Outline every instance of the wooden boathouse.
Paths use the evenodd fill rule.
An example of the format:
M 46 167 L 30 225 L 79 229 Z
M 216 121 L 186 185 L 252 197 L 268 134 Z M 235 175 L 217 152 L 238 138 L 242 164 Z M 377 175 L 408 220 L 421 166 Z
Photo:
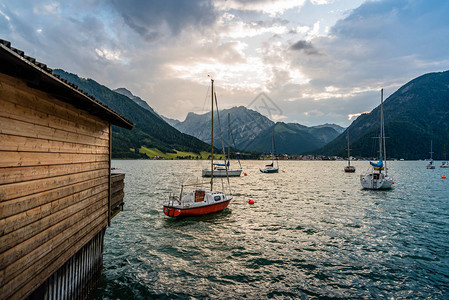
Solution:
M 132 123 L 71 83 L 53 74 L 51 69 L 15 48 L 8 41 L 0 40 L 0 299 L 81 299 L 85 297 L 102 271 L 103 241 L 105 231 L 113 216 L 123 205 L 123 185 L 124 175 L 111 175 L 111 129 L 113 125 L 129 129 L 133 127 Z

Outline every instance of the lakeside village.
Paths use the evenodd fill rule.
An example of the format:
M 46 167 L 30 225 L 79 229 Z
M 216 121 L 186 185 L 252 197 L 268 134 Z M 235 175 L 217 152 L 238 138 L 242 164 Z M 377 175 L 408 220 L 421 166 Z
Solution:
M 348 159 L 337 156 L 311 155 L 300 155 L 280 154 L 275 156 L 275 159 L 280 160 L 293 160 L 316 161 L 344 161 Z M 248 153 L 235 153 L 237 154 L 231 155 L 231 159 L 250 160 L 272 160 L 272 154 Z M 177 156 L 174 158 L 167 158 L 155 155 L 155 156 L 148 159 L 157 160 L 198 160 L 202 159 L 206 160 L 210 160 L 210 155 L 206 158 L 207 157 L 193 156 L 190 155 L 186 156 Z M 375 160 L 375 158 L 365 157 L 358 158 L 350 156 L 350 161 L 364 161 Z M 405 160 L 403 159 L 399 159 L 391 158 L 390 161 Z M 214 155 L 214 159 L 218 160 L 221 158 Z

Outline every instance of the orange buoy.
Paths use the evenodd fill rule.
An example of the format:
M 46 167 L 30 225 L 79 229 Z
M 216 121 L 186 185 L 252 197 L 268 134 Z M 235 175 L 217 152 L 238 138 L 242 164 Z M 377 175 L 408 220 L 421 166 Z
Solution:
M 443 175 L 441 178 L 444 179 L 446 179 L 446 176 Z
M 394 181 L 391 183 L 394 184 Z
M 248 204 L 254 204 L 254 200 L 252 199 L 251 198 L 248 202 Z
M 244 176 L 247 176 L 247 173 L 244 173 Z
M 281 171 L 284 173 L 285 173 L 285 171 Z

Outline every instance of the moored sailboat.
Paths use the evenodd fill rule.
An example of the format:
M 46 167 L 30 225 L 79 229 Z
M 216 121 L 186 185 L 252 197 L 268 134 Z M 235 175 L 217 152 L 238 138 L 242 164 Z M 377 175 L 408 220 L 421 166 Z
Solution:
M 444 143 L 444 160 L 440 166 L 440 168 L 449 168 L 449 162 L 447 161 L 446 154 L 446 146 Z
M 273 131 L 272 140 L 272 153 L 271 151 L 272 163 L 264 166 L 266 167 L 262 169 L 260 169 L 260 172 L 265 173 L 277 173 L 279 172 L 279 168 L 277 159 L 275 159 L 276 153 L 274 139 L 274 133 Z M 276 160 L 276 166 L 275 168 L 274 163 Z
M 214 93 L 214 80 L 211 79 L 212 116 L 211 120 L 212 124 L 211 145 L 211 171 L 210 190 L 208 190 L 197 188 L 193 191 L 186 194 L 183 194 L 184 187 L 193 186 L 198 186 L 208 184 L 207 182 L 183 185 L 181 187 L 181 192 L 179 196 L 171 194 L 167 202 L 163 206 L 163 210 L 164 214 L 170 217 L 180 217 L 199 216 L 217 212 L 224 210 L 229 204 L 233 197 L 231 194 L 226 194 L 223 192 L 214 191 L 213 187 L 214 171 L 214 166 L 213 125 Z M 225 163 L 225 170 L 227 174 L 227 166 Z
M 427 165 L 426 168 L 429 169 L 435 169 L 435 167 L 433 157 L 433 142 L 431 139 L 431 146 L 430 157 L 430 161 Z
M 355 171 L 355 167 L 350 165 L 350 155 L 349 132 L 349 127 L 347 130 L 347 142 L 348 158 L 348 164 L 349 165 L 345 166 L 344 171 L 348 173 L 354 173 Z
M 388 175 L 388 172 L 386 156 L 385 133 L 384 125 L 383 104 L 383 89 L 381 89 L 381 106 L 380 110 L 381 114 L 380 119 L 380 125 L 379 148 L 379 161 L 376 163 L 370 162 L 370 170 L 366 174 L 360 175 L 360 181 L 363 188 L 373 190 L 378 190 L 391 189 L 393 182 L 393 178 Z
M 240 165 L 240 169 L 230 169 L 230 117 L 228 113 L 228 149 L 227 158 L 225 152 L 225 163 L 223 164 L 217 164 L 219 163 L 214 164 L 214 168 L 213 173 L 214 173 L 214 177 L 237 177 L 241 176 L 242 170 L 241 165 Z M 211 177 L 212 171 L 212 170 L 207 169 L 203 169 L 202 172 L 202 177 Z M 240 164 L 240 160 L 239 163 Z

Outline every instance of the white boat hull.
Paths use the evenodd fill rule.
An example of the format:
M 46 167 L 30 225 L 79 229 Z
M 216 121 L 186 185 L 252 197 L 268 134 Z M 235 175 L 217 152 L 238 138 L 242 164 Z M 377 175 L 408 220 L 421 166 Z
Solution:
M 233 170 L 229 169 L 226 174 L 226 169 L 222 168 L 224 169 L 219 168 L 221 169 L 214 169 L 213 176 L 216 177 L 227 177 L 225 176 L 233 177 L 237 177 L 241 176 L 242 171 L 241 169 Z M 211 170 L 207 169 L 203 169 L 202 172 L 202 177 L 211 177 Z
M 440 166 L 440 168 L 449 168 L 449 163 L 447 163 L 443 162 Z
M 371 174 L 362 175 L 360 176 L 360 180 L 361 184 L 364 189 L 377 190 L 381 190 L 390 189 L 392 188 L 393 180 L 391 177 L 382 173 L 369 173 Z

